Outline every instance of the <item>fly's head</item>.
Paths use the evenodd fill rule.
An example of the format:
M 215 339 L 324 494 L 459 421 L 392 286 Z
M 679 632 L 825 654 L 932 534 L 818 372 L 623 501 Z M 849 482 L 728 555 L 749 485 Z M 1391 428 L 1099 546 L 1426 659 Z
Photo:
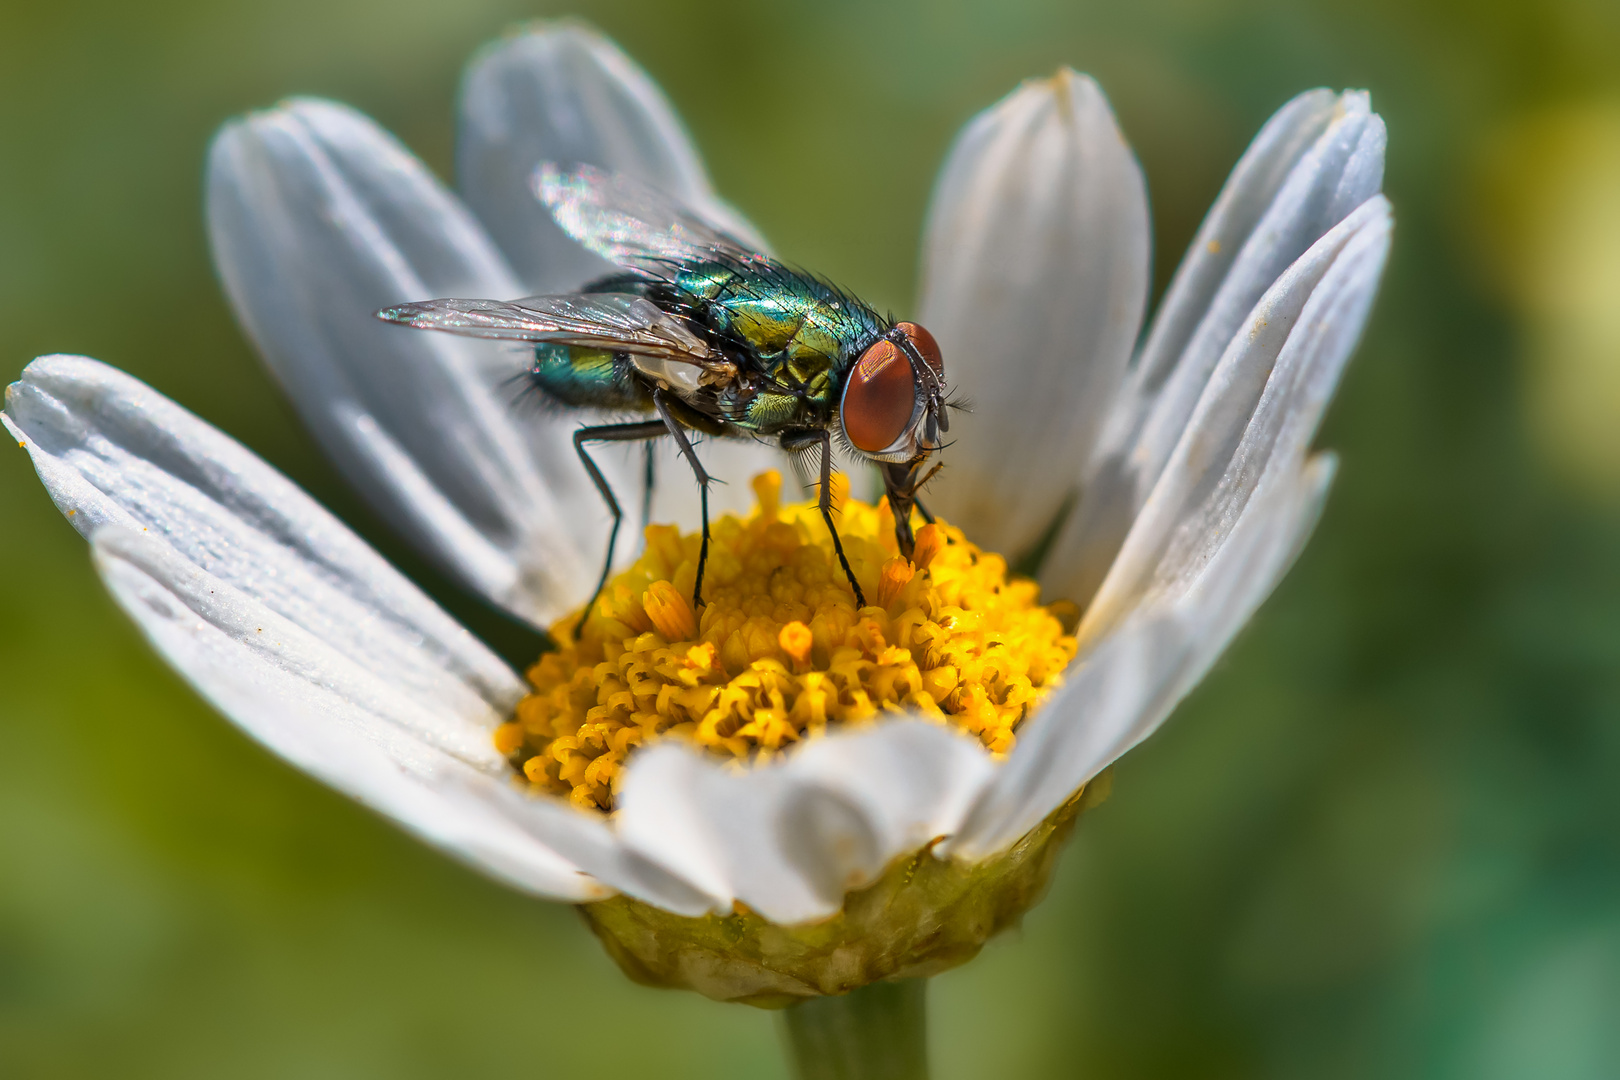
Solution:
M 915 323 L 900 322 L 866 348 L 850 368 L 841 394 L 838 421 L 845 442 L 867 460 L 886 463 L 919 463 L 941 445 L 941 433 L 948 430 L 948 422 L 944 367 L 938 344 L 927 330 Z

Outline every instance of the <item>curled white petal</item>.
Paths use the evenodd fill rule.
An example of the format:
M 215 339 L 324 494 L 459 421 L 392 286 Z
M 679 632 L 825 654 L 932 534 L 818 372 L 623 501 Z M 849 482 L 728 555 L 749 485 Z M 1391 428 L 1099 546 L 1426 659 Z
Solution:
M 1223 355 L 1174 451 L 1077 630 L 1083 646 L 1119 624 L 1152 593 L 1199 573 L 1227 535 L 1274 458 L 1300 460 L 1364 325 L 1388 252 L 1392 223 L 1387 200 L 1375 195 L 1315 244 L 1266 293 Z
M 469 795 L 493 803 L 503 815 L 518 823 L 601 885 L 678 915 L 698 916 L 723 907 L 722 902 L 696 885 L 624 844 L 613 824 L 596 813 L 579 810 L 554 797 L 523 792 L 510 785 L 467 784 Z
M 1052 79 L 1029 82 L 968 124 L 951 151 L 932 202 L 924 249 L 921 320 L 940 341 L 950 384 L 971 402 L 972 412 L 951 427 L 944 471 L 929 489 L 929 506 L 967 530 L 977 543 L 1017 556 L 1044 535 L 1081 478 L 1075 463 L 1088 459 L 1123 375 L 1140 323 L 1148 286 L 1149 230 L 1144 180 L 1102 93 L 1091 79 L 1065 69 Z
M 1222 353 L 1265 290 L 1316 241 L 1381 188 L 1386 130 L 1364 93 L 1315 90 L 1298 96 L 1275 114 L 1245 152 L 1187 251 L 1111 412 L 1097 451 L 1086 464 L 1081 500 L 1057 537 L 1042 572 L 1042 586 L 1083 603 L 1092 597 L 1170 455 Z
M 715 898 L 714 910 L 725 911 L 738 899 L 774 922 L 794 924 L 836 913 L 846 892 L 875 880 L 892 859 L 952 833 L 993 769 L 980 744 L 947 728 L 919 720 L 902 720 L 822 737 L 787 755 L 782 762 L 738 773 L 688 747 L 666 743 L 642 751 L 627 766 L 616 824 L 623 844 Z
M 1168 619 L 1142 621 L 1121 630 L 1070 671 L 1064 684 L 1021 729 L 1015 746 L 965 820 L 960 833 L 941 846 L 940 854 L 972 861 L 995 854 L 1015 842 L 1071 796 L 1081 786 L 1118 757 L 1175 680 L 1176 672 L 1185 664 L 1190 645 L 1180 627 Z
M 1291 460 L 1248 504 L 1239 522 L 1201 575 L 1140 610 L 1071 669 L 1064 684 L 1023 727 L 1012 752 L 985 787 L 956 836 L 939 846 L 939 854 L 974 861 L 1004 850 L 1064 803 L 1077 789 L 1157 729 L 1214 662 L 1288 569 L 1316 522 L 1334 472 L 1332 457 L 1320 456 L 1301 469 Z
M 439 296 L 511 298 L 523 290 L 472 216 L 405 149 L 358 112 L 330 103 L 301 99 L 229 124 L 217 137 L 208 158 L 208 221 L 215 262 L 239 319 L 304 419 L 345 474 L 394 526 L 466 584 L 524 619 L 542 625 L 585 598 L 595 552 L 600 550 L 608 517 L 572 455 L 570 421 L 520 406 L 521 349 L 387 325 L 372 316 L 381 307 Z

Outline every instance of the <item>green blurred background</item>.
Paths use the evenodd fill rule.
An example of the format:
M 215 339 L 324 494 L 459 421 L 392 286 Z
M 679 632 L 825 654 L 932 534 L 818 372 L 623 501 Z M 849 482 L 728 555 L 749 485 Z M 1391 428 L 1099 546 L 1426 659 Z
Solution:
M 1067 62 L 1100 78 L 1145 166 L 1154 205 L 1159 289 L 1247 138 L 1290 95 L 1313 85 L 1369 87 L 1391 130 L 1387 188 L 1399 215 L 1395 254 L 1372 325 L 1319 440 L 1344 456 L 1338 487 L 1309 552 L 1213 675 L 1165 730 L 1118 766 L 1113 800 L 1084 820 L 1050 896 L 1020 930 L 934 985 L 932 1037 L 939 1077 L 1614 1077 L 1620 1071 L 1620 6 L 1610 0 L 1337 3 L 1040 0 L 687 4 L 618 0 L 555 9 L 509 0 L 5 3 L 0 7 L 0 379 L 43 351 L 83 351 L 129 370 L 237 436 L 306 486 L 514 656 L 530 646 L 395 545 L 322 461 L 240 337 L 212 276 L 201 226 L 200 176 L 207 138 L 226 117 L 295 92 L 333 95 L 369 112 L 447 175 L 459 66 L 478 44 L 527 17 L 578 12 L 614 36 L 664 85 L 691 126 L 722 188 L 784 251 L 900 312 L 910 309 L 918 234 L 933 175 L 958 125 L 1026 77 Z M 9 1077 L 781 1077 L 771 1016 L 627 983 L 568 908 L 531 901 L 477 877 L 277 762 L 218 719 L 155 660 L 94 581 L 84 546 L 51 507 L 20 451 L 0 474 L 0 1072 Z

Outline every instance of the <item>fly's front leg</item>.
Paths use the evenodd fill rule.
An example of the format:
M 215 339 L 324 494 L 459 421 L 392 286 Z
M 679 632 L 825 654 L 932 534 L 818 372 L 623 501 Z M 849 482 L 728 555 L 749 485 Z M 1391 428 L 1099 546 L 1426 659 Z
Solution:
M 622 510 L 606 479 L 584 447 L 586 442 L 615 442 L 644 440 L 659 437 L 667 433 L 665 425 L 662 421 L 647 421 L 586 427 L 576 430 L 573 440 L 576 451 L 607 506 L 613 518 L 604 564 L 595 589 L 575 629 L 575 640 L 580 637 L 586 618 L 603 590 L 610 573 L 622 518 Z
M 908 559 L 913 557 L 915 541 L 910 518 L 914 506 L 928 524 L 934 524 L 934 518 L 916 498 L 916 493 L 943 465 L 938 462 L 919 479 L 916 474 L 925 458 L 919 458 L 913 462 L 905 464 L 886 463 L 882 465 L 882 474 L 891 510 L 894 514 L 896 537 L 902 555 Z
M 838 559 L 855 596 L 857 609 L 867 606 L 863 592 L 852 571 L 833 520 L 831 500 L 831 436 L 827 429 L 788 432 L 779 437 L 779 444 L 784 450 L 794 454 L 818 446 L 821 454 L 819 474 L 819 496 L 818 507 L 829 531 Z
M 823 430 L 820 436 L 821 452 L 819 509 L 830 532 L 836 554 L 854 593 L 857 610 L 866 607 L 866 602 L 862 590 L 853 573 L 842 546 L 838 532 L 833 521 L 831 499 L 831 440 L 829 431 Z
M 662 426 L 675 440 L 681 452 L 691 466 L 700 489 L 702 532 L 700 551 L 693 592 L 693 606 L 694 612 L 702 606 L 702 585 L 710 539 L 708 496 L 709 484 L 714 480 L 702 466 L 683 428 L 671 413 L 663 389 L 653 391 L 653 402 L 662 419 Z
M 900 554 L 909 561 L 913 556 L 915 540 L 911 524 L 911 513 L 914 503 L 914 490 L 910 483 L 913 467 L 903 464 L 885 463 L 880 467 L 889 504 L 895 523 L 895 534 Z

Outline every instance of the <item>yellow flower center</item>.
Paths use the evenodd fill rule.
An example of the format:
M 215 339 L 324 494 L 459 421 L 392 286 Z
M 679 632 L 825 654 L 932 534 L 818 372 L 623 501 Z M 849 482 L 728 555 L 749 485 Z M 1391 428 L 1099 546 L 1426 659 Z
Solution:
M 527 672 L 534 689 L 495 734 L 496 745 L 537 789 L 568 796 L 579 807 L 610 811 L 626 757 L 634 747 L 662 738 L 682 739 L 738 763 L 763 760 L 832 726 L 865 724 L 886 713 L 916 713 L 974 734 L 993 755 L 1011 749 L 1018 726 L 1058 680 L 1077 649 L 1063 622 L 1072 622 L 1072 605 L 1041 608 L 1035 582 L 1009 576 L 1004 558 L 981 550 L 944 521 L 920 528 L 912 561 L 899 557 L 888 500 L 872 505 L 847 498 L 848 480 L 833 477 L 839 535 L 869 605 L 859 610 L 816 504 L 780 505 L 781 476 L 772 470 L 753 479 L 758 506 L 746 521 L 729 514 L 714 521 L 701 611 L 690 606 L 700 540 L 671 526 L 649 526 L 641 559 L 609 582 L 574 640 L 575 614 L 551 628 L 556 646 Z

